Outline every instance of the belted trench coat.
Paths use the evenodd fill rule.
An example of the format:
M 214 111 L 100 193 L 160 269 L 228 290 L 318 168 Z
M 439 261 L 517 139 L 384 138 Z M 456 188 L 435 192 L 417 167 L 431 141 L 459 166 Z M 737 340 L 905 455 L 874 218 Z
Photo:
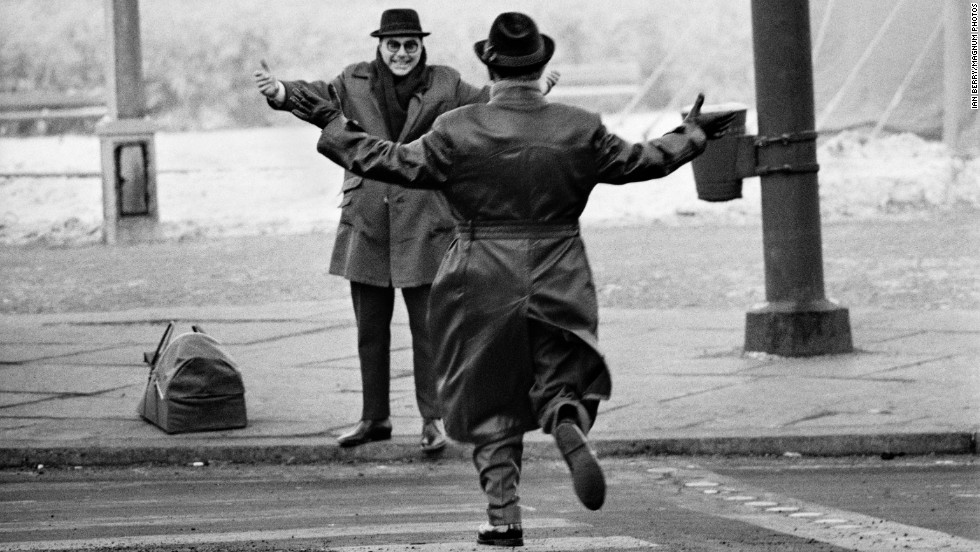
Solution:
M 346 172 L 342 188 L 341 214 L 330 264 L 329 272 L 355 282 L 385 287 L 414 287 L 432 283 L 440 262 L 452 239 L 455 222 L 442 194 L 426 189 L 409 189 Z M 404 142 L 417 138 L 430 129 L 437 116 L 456 107 L 473 103 L 485 103 L 489 98 L 489 87 L 477 88 L 464 82 L 457 71 L 447 66 L 426 65 L 423 84 L 410 101 L 405 124 L 400 136 L 389 136 L 382 109 L 372 92 L 379 78 L 370 62 L 361 62 L 347 67 L 332 82 L 342 103 L 344 116 L 357 122 L 372 135 Z M 298 84 L 308 86 L 323 97 L 329 97 L 325 81 L 284 81 L 287 101 L 281 105 L 270 104 L 276 109 L 291 111 L 294 107 L 289 100 L 293 88 Z
M 529 324 L 545 324 L 566 338 L 571 362 L 563 361 L 563 381 L 573 381 L 580 399 L 606 399 L 611 391 L 611 377 L 597 345 L 598 306 L 591 270 L 577 224 L 594 186 L 600 183 L 620 184 L 663 177 L 705 150 L 706 136 L 698 126 L 686 123 L 661 138 L 633 145 L 607 131 L 595 113 L 546 101 L 534 83 L 503 82 L 493 85 L 490 103 L 464 107 L 439 116 L 429 134 L 404 145 L 376 138 L 338 116 L 322 130 L 317 150 L 352 172 L 413 188 L 439 189 L 462 224 L 438 271 L 430 297 L 430 321 L 447 433 L 456 440 L 478 444 L 511 436 L 539 427 L 536 392 L 543 386 L 534 377 L 536 351 L 530 349 Z

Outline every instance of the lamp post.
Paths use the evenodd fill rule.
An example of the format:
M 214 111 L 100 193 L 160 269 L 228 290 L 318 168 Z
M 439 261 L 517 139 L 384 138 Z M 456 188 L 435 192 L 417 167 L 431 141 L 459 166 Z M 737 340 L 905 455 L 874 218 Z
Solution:
M 745 350 L 789 356 L 807 356 L 849 352 L 853 350 L 848 310 L 825 297 L 824 287 L 817 171 L 813 81 L 808 0 L 752 0 L 753 43 L 759 135 L 755 138 L 756 172 L 761 178 L 761 192 L 766 302 L 746 314 Z

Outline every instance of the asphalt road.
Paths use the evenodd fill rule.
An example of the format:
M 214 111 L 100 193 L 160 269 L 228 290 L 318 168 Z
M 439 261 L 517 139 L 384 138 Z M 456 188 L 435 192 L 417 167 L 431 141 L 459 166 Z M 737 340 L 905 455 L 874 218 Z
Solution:
M 348 552 L 475 551 L 475 529 L 484 518 L 484 506 L 471 465 L 462 461 L 379 465 L 142 467 L 111 469 L 0 472 L 0 550 L 81 549 L 184 550 L 334 550 Z M 980 463 L 973 457 L 815 460 L 803 459 L 725 459 L 669 457 L 602 460 L 610 487 L 606 506 L 598 513 L 589 512 L 576 503 L 563 463 L 533 459 L 525 464 L 522 499 L 525 510 L 525 550 L 613 550 L 728 551 L 944 550 L 948 552 L 979 550 Z
M 887 460 L 876 458 L 854 459 L 786 459 L 779 461 L 760 461 L 756 459 L 726 459 L 706 462 L 713 472 L 734 478 L 748 485 L 760 486 L 770 491 L 815 503 L 860 512 L 867 515 L 931 529 L 974 540 L 980 541 L 980 464 L 972 457 L 898 457 Z

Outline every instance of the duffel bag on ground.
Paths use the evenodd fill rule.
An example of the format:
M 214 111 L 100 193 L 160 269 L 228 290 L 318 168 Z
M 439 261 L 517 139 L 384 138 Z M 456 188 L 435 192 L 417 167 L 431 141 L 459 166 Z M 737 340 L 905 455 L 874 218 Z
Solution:
M 206 334 L 197 326 L 192 326 L 193 331 L 178 336 L 171 340 L 175 324 L 170 321 L 155 352 L 144 354 L 144 360 L 150 367 L 148 384 L 137 411 L 145 419 L 169 433 L 221 430 L 246 427 L 247 421 L 243 380 L 236 364 L 216 339 Z

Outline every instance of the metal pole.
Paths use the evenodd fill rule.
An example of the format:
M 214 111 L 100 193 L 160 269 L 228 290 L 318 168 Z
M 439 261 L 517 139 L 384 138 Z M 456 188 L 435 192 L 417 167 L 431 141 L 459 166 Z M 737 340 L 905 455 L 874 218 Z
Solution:
M 759 163 L 761 170 L 763 239 L 767 303 L 747 313 L 745 349 L 787 356 L 805 356 L 849 352 L 853 350 L 848 310 L 825 298 L 824 285 L 814 123 L 813 79 L 808 0 L 752 0 L 752 14 L 758 120 Z
M 145 115 L 145 99 L 142 64 L 139 4 L 137 0 L 105 0 L 105 9 L 109 59 L 107 75 L 109 117 L 114 120 L 125 119 L 139 119 Z

